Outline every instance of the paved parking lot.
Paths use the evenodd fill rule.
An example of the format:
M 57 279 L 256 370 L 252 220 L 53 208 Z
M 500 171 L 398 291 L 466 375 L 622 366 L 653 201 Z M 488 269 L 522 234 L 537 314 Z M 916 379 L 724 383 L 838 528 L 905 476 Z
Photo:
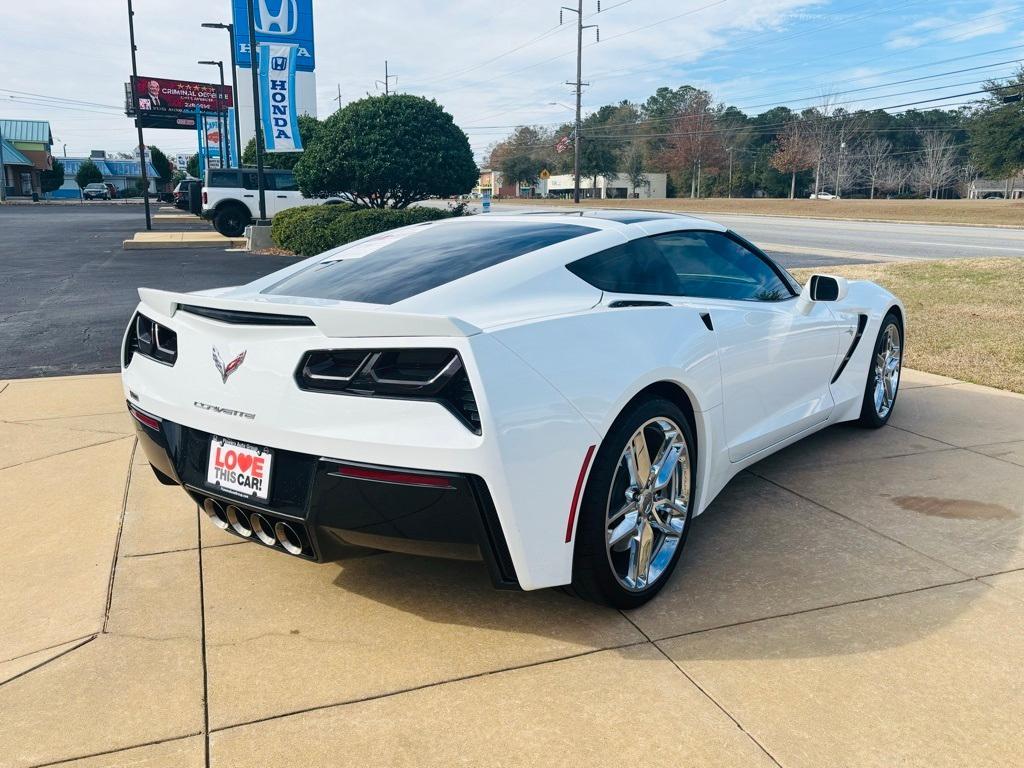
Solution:
M 837 426 L 743 472 L 694 526 L 681 569 L 660 597 L 639 611 L 619 613 L 556 592 L 493 592 L 482 565 L 381 554 L 317 566 L 251 545 L 214 529 L 179 490 L 158 485 L 135 446 L 116 375 L 0 381 L 0 493 L 6 514 L 0 585 L 0 762 L 7 766 L 125 766 L 384 765 L 913 766 L 1010 766 L 1024 754 L 1024 541 L 1024 397 L 908 371 L 892 425 L 874 433 Z
M 146 228 L 141 205 L 91 203 L 80 206 L 0 206 L 0 378 L 111 371 L 119 369 L 118 350 L 123 331 L 138 300 L 136 289 L 140 286 L 178 290 L 197 290 L 247 282 L 294 261 L 287 257 L 255 256 L 246 253 L 212 249 L 173 249 L 124 251 L 121 241 Z M 210 229 L 203 221 L 155 220 L 157 230 Z

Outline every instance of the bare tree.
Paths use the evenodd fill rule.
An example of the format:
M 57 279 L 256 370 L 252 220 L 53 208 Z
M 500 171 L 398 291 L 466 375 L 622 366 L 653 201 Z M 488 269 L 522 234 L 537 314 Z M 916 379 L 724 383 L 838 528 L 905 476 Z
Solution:
M 901 193 L 911 177 L 911 167 L 891 156 L 882 164 L 876 183 L 876 188 L 880 191 L 891 193 Z
M 876 190 L 882 177 L 886 170 L 892 156 L 892 144 L 888 141 L 876 135 L 871 137 L 862 144 L 860 152 L 861 156 L 861 164 L 870 183 L 870 198 L 874 199 Z
M 929 198 L 935 197 L 955 180 L 957 176 L 956 157 L 957 151 L 949 135 L 929 130 L 922 137 L 922 149 L 913 176 L 918 190 L 926 193 Z
M 637 188 L 645 186 L 650 182 L 645 172 L 646 162 L 646 152 L 643 143 L 639 140 L 635 140 L 625 152 L 623 159 L 624 171 L 628 178 L 632 189 L 632 196 L 636 197 Z
M 808 134 L 801 120 L 793 120 L 786 127 L 776 142 L 776 149 L 770 160 L 771 165 L 777 170 L 791 175 L 790 200 L 795 198 L 796 173 L 810 168 L 814 165 L 816 149 L 814 141 Z
M 823 183 L 823 165 L 828 148 L 832 145 L 835 128 L 835 124 L 832 117 L 835 110 L 833 103 L 835 99 L 834 94 L 826 92 L 822 94 L 820 104 L 807 110 L 802 113 L 807 122 L 807 130 L 808 140 L 813 149 L 815 170 L 814 189 L 815 194 L 821 191 Z

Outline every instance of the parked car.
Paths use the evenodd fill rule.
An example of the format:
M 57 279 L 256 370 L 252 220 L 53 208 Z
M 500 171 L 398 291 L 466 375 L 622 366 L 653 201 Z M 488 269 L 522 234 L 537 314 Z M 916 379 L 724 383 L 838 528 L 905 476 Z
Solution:
M 180 181 L 174 188 L 172 195 L 172 202 L 176 208 L 186 211 L 190 209 L 190 202 L 191 190 L 197 185 L 202 183 L 197 179 L 187 178 Z
M 202 191 L 202 216 L 211 220 L 216 230 L 225 236 L 236 237 L 242 235 L 246 227 L 260 216 L 258 195 L 257 172 L 255 168 L 236 169 L 208 169 Z M 291 170 L 264 170 L 265 205 L 267 218 L 271 219 L 282 210 L 303 205 L 315 205 L 338 200 L 328 199 L 306 198 L 300 191 Z
M 217 527 L 280 552 L 315 561 L 330 559 L 338 544 L 483 560 L 496 587 L 530 590 L 571 583 L 582 596 L 623 608 L 641 606 L 664 586 L 680 559 L 693 516 L 703 512 L 731 478 L 753 463 L 828 425 L 852 420 L 872 429 L 887 423 L 897 400 L 904 340 L 904 309 L 899 299 L 874 283 L 815 273 L 802 287 L 763 251 L 719 224 L 667 213 L 589 210 L 455 218 L 397 229 L 346 244 L 245 285 L 191 294 L 145 289 L 122 343 L 123 388 L 140 444 L 159 481 L 181 485 Z
M 100 182 L 87 184 L 82 191 L 82 195 L 85 200 L 96 200 L 94 199 L 110 200 L 112 196 L 110 189 L 107 184 Z
M 816 193 L 812 193 L 809 195 L 809 199 L 829 200 L 840 199 L 838 195 L 826 192 L 820 192 Z

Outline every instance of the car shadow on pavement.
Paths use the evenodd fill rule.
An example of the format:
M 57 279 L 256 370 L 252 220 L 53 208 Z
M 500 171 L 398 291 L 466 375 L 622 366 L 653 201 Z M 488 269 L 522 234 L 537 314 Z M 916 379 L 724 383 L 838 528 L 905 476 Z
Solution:
M 1022 531 L 1020 511 L 1011 500 L 1016 488 L 1024 488 L 1024 470 L 891 428 L 872 432 L 841 426 L 816 435 L 735 477 L 704 514 L 695 519 L 678 571 L 662 592 L 645 607 L 623 613 L 584 602 L 558 589 L 524 593 L 493 591 L 483 564 L 394 555 L 343 561 L 333 585 L 432 622 L 466 625 L 516 633 L 530 633 L 586 642 L 595 625 L 624 616 L 650 640 L 664 640 L 740 627 L 765 639 L 742 647 L 701 643 L 701 652 L 744 658 L 834 656 L 904 645 L 936 632 L 969 610 L 973 593 L 951 586 L 1016 566 Z M 908 622 L 897 612 L 890 619 L 837 626 L 826 620 L 830 611 L 846 612 L 858 604 L 900 605 L 899 601 L 927 604 Z M 778 638 L 770 630 L 783 617 L 804 617 L 800 631 Z M 999 494 L 990 488 L 1002 478 L 983 475 L 1013 470 L 1015 485 Z M 959 480 L 955 467 L 977 465 L 971 482 Z M 947 498 L 933 515 L 927 503 L 907 501 L 914 498 Z M 972 514 L 982 503 L 1006 514 Z M 956 599 L 942 600 L 943 590 L 954 590 Z

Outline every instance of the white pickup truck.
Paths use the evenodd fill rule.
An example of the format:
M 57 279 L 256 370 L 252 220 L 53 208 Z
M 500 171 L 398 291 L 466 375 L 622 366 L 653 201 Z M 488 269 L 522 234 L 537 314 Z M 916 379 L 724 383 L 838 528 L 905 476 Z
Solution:
M 248 167 L 233 169 L 207 169 L 202 191 L 202 217 L 212 220 L 215 230 L 228 237 L 237 237 L 243 234 L 245 227 L 259 218 L 259 203 L 256 168 Z M 321 204 L 338 200 L 304 197 L 298 187 L 292 171 L 264 169 L 264 178 L 266 215 L 270 220 L 280 211 L 297 206 Z

